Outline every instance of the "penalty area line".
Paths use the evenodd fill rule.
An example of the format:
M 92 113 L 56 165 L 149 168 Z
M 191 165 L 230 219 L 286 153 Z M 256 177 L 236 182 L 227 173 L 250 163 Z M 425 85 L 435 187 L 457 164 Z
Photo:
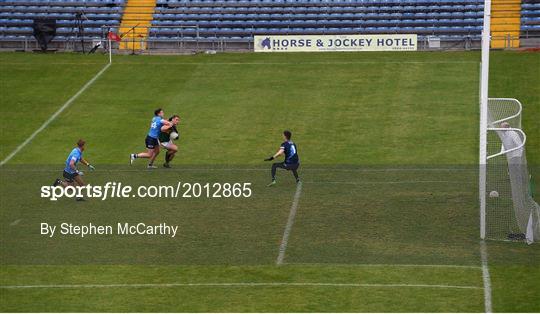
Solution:
M 302 186 L 301 180 L 297 185 L 295 194 L 293 200 L 286 226 L 283 235 L 281 243 L 279 249 L 279 253 L 276 262 L 277 266 L 283 264 L 284 259 L 289 237 L 293 226 L 297 210 L 299 199 L 301 194 Z
M 293 287 L 365 287 L 388 288 L 424 288 L 447 289 L 466 289 L 481 290 L 483 287 L 471 286 L 435 284 L 395 284 L 389 283 L 390 284 L 335 283 L 300 282 L 238 282 L 236 283 L 157 283 L 135 284 L 68 284 L 46 285 L 20 285 L 0 286 L 0 289 L 44 289 L 48 288 L 71 289 L 94 288 L 155 288 L 178 287 L 258 287 L 274 287 L 278 286 Z
M 47 120 L 18 146 L 5 158 L 0 162 L 0 166 L 2 166 L 10 160 L 23 148 L 28 144 L 54 120 L 68 107 L 89 87 L 107 70 L 111 63 L 107 63 L 93 78 L 89 81 L 75 94 L 69 99 Z

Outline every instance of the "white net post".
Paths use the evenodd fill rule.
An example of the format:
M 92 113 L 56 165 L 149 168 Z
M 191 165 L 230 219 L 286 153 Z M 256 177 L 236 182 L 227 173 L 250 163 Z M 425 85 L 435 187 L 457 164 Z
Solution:
M 480 235 L 481 239 L 485 239 L 486 235 L 486 176 L 487 154 L 487 139 L 488 117 L 488 93 L 489 71 L 490 30 L 491 4 L 491 0 L 485 0 L 484 7 L 484 14 L 482 40 L 482 53 L 480 85 L 480 127 L 479 150 L 479 181 L 480 215 Z

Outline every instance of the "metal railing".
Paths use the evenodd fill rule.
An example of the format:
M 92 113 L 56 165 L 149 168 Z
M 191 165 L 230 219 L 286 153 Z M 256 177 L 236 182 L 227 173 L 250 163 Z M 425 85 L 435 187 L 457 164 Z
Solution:
M 114 32 L 121 38 L 121 42 L 110 41 L 113 50 L 119 50 L 121 45 L 126 46 L 131 46 L 132 54 L 137 52 L 141 53 L 147 50 L 160 48 L 156 45 L 161 41 L 153 39 L 153 29 L 167 29 L 172 27 L 158 26 L 136 26 L 129 28 L 128 32 L 121 33 L 119 32 L 120 26 L 116 25 L 105 25 L 101 27 L 102 31 L 101 37 L 105 44 L 104 48 L 109 49 L 108 32 Z M 188 42 L 195 42 L 197 50 L 200 37 L 199 25 L 187 25 L 183 26 L 175 26 L 168 35 L 173 35 L 163 40 L 168 43 L 168 48 L 173 50 L 182 51 L 187 49 L 186 44 Z M 137 36 L 132 35 L 138 29 L 143 29 L 146 36 Z
M 131 48 L 120 50 L 120 43 L 113 41 L 111 47 L 114 53 L 134 53 L 138 54 L 145 53 L 176 53 L 199 52 L 210 50 L 219 51 L 251 51 L 253 47 L 253 37 L 240 39 L 224 38 L 217 33 L 213 34 L 206 32 L 202 35 L 197 25 L 193 25 L 171 30 L 167 37 L 157 37 L 151 29 L 166 28 L 173 28 L 165 26 L 151 26 L 147 37 L 133 38 L 126 35 L 121 41 Z M 480 35 L 465 35 L 457 37 L 452 37 L 432 35 L 418 35 L 418 50 L 475 50 L 480 48 Z M 493 36 L 493 40 L 504 40 L 505 44 L 502 49 L 515 49 L 519 39 L 522 48 L 540 48 L 540 34 L 534 35 L 529 33 L 521 36 Z M 29 35 L 24 37 L 0 40 L 0 49 L 28 51 L 41 49 L 33 36 Z M 108 31 L 118 32 L 119 26 L 102 26 L 101 34 L 95 37 L 89 36 L 82 41 L 87 52 L 99 44 L 98 50 L 103 49 L 107 52 L 109 43 L 107 39 Z M 82 51 L 81 37 L 72 36 L 68 38 L 55 39 L 48 45 L 52 49 L 62 51 Z M 433 46 L 433 41 L 440 41 L 440 46 Z M 252 31 L 253 35 L 257 33 Z M 132 50 L 134 45 L 136 49 Z

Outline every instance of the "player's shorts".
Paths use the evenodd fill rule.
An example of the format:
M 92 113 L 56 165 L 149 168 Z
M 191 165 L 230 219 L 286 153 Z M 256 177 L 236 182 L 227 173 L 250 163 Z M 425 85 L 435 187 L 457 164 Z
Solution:
M 158 139 L 148 136 L 147 136 L 145 140 L 145 142 L 146 148 L 151 149 L 153 149 L 159 146 L 159 143 Z
M 298 169 L 300 164 L 299 163 L 293 164 L 289 164 L 283 163 L 285 169 L 288 170 L 296 170 Z
M 160 145 L 167 149 L 168 149 L 170 144 L 172 144 L 172 141 L 169 141 L 165 142 L 160 142 Z
M 63 172 L 63 177 L 66 179 L 64 180 L 70 183 L 73 182 L 76 177 L 80 175 L 77 173 L 70 173 L 65 170 Z
M 288 164 L 284 162 L 277 162 L 273 164 L 273 167 L 281 168 L 289 171 L 293 170 L 297 170 L 298 169 L 300 164 L 298 163 L 292 164 Z

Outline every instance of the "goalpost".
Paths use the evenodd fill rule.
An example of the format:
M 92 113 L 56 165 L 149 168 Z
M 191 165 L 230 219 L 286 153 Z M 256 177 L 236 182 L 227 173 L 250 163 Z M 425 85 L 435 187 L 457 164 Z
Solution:
M 479 158 L 480 239 L 507 240 L 517 240 L 529 243 L 540 240 L 540 206 L 534 201 L 530 178 L 528 171 L 525 151 L 526 137 L 521 125 L 522 105 L 518 100 L 510 98 L 489 98 L 488 88 L 489 74 L 490 32 L 491 0 L 485 0 L 484 19 L 482 38 L 482 53 L 480 87 L 480 125 Z
M 486 175 L 487 151 L 487 113 L 488 91 L 489 67 L 490 32 L 491 8 L 491 0 L 485 0 L 484 9 L 482 40 L 480 84 L 480 113 L 479 160 L 479 185 L 480 207 L 480 235 L 482 239 L 485 239 L 486 233 Z

